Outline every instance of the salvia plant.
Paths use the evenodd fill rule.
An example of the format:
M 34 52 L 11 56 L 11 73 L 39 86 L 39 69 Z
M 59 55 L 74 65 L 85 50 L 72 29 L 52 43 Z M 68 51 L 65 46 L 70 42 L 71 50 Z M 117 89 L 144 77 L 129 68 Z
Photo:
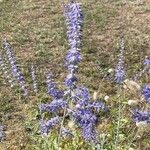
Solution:
M 19 64 L 18 64 L 16 59 L 15 56 L 13 49 L 10 44 L 9 44 L 7 40 L 4 40 L 3 44 L 4 46 L 4 50 L 5 48 L 6 52 L 11 68 L 13 76 L 18 82 L 20 86 L 24 93 L 24 96 L 27 96 L 28 94 L 27 88 L 26 85 L 24 76 L 20 68 Z
M 101 125 L 102 121 L 103 114 L 108 114 L 111 108 L 106 105 L 105 102 L 100 99 L 96 96 L 92 97 L 87 87 L 79 85 L 77 76 L 79 64 L 83 59 L 81 54 L 82 50 L 82 32 L 84 25 L 84 14 L 81 7 L 81 4 L 74 0 L 70 0 L 68 4 L 64 6 L 64 11 L 65 21 L 67 28 L 67 34 L 69 49 L 67 52 L 65 59 L 65 66 L 67 70 L 67 74 L 64 80 L 63 88 L 59 88 L 59 86 L 54 79 L 54 75 L 49 71 L 47 71 L 45 77 L 47 88 L 47 92 L 49 100 L 45 102 L 40 102 L 39 108 L 40 114 L 40 119 L 39 126 L 40 134 L 45 141 L 48 149 L 52 149 L 50 146 L 48 139 L 52 135 L 56 135 L 56 145 L 57 145 L 54 149 L 60 150 L 62 145 L 62 141 L 68 138 L 73 141 L 78 138 L 91 145 L 91 150 L 102 150 L 104 147 L 105 139 L 98 129 L 98 126 Z M 122 102 L 121 100 L 126 98 L 121 97 L 123 92 L 124 84 L 132 91 L 133 89 L 137 92 L 134 98 L 138 95 L 141 95 L 135 100 L 130 100 L 129 105 L 135 105 L 131 109 L 132 114 L 132 118 L 136 125 L 140 128 L 146 127 L 150 125 L 150 85 L 148 84 L 142 87 L 137 82 L 146 72 L 150 73 L 150 60 L 147 56 L 143 64 L 143 69 L 134 75 L 130 80 L 126 79 L 125 56 L 125 39 L 121 38 L 119 49 L 118 62 L 115 69 L 115 74 L 114 80 L 118 88 L 117 97 L 117 101 L 116 105 L 118 105 L 117 112 L 118 112 L 117 117 L 113 142 L 113 146 L 108 146 L 112 149 L 117 150 L 119 146 L 120 139 L 119 135 L 120 133 L 120 129 L 122 126 L 121 122 L 123 111 Z M 6 53 L 7 58 L 5 58 L 0 54 L 0 66 L 1 70 L 10 86 L 13 88 L 17 85 L 20 87 L 25 97 L 29 96 L 29 87 L 27 86 L 27 82 L 23 73 L 21 67 L 17 61 L 14 51 L 12 47 L 9 42 L 5 39 L 3 43 L 3 47 Z M 32 90 L 37 94 L 40 90 L 38 82 L 38 74 L 36 66 L 32 64 L 30 67 L 30 74 L 32 81 Z M 6 135 L 4 131 L 4 127 L 0 125 L 0 141 L 4 139 Z M 7 64 L 4 59 L 8 60 Z M 140 100 L 144 98 L 144 101 Z
M 37 79 L 35 66 L 32 64 L 31 67 L 31 74 L 33 85 L 33 89 L 36 94 L 38 91 L 38 86 Z
M 11 75 L 11 73 L 6 65 L 6 64 L 1 54 L 0 57 L 0 67 L 7 81 L 5 82 L 9 82 L 8 83 L 12 88 L 15 84 L 15 83 Z
M 50 72 L 47 76 L 47 80 L 48 92 L 54 99 L 48 104 L 41 104 L 40 109 L 42 113 L 47 111 L 53 114 L 53 117 L 47 120 L 43 120 L 43 116 L 41 123 L 41 132 L 43 135 L 47 135 L 51 132 L 54 127 L 59 126 L 59 131 L 58 144 L 59 146 L 61 137 L 68 136 L 73 137 L 75 132 L 70 130 L 66 123 L 70 120 L 76 124 L 81 129 L 81 133 L 85 140 L 94 142 L 98 144 L 98 135 L 96 129 L 96 125 L 100 122 L 100 118 L 97 114 L 102 110 L 106 112 L 109 110 L 102 101 L 93 101 L 90 96 L 89 91 L 86 87 L 79 87 L 77 84 L 78 78 L 77 80 L 76 74 L 78 67 L 79 62 L 82 60 L 81 52 L 82 35 L 82 31 L 84 19 L 84 15 L 81 8 L 80 4 L 72 1 L 67 5 L 65 7 L 65 11 L 66 23 L 68 31 L 67 32 L 68 40 L 70 48 L 68 52 L 65 60 L 65 64 L 67 68 L 68 72 L 65 82 L 66 90 L 62 91 L 58 89 L 56 84 L 52 78 L 52 74 Z
M 125 54 L 125 43 L 123 42 L 125 42 L 123 38 L 122 38 L 120 43 L 120 47 L 119 60 L 116 68 L 115 79 L 116 83 L 120 84 L 123 83 L 124 79 L 125 81 L 125 67 L 124 64 L 125 66 L 125 62 L 124 58 L 125 60 L 124 54 L 125 56 L 124 52 Z

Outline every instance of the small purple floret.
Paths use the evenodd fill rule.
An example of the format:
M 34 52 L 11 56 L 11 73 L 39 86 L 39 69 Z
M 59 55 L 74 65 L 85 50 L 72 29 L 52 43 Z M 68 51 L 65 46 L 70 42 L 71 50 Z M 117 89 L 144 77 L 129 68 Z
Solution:
M 51 118 L 50 120 L 46 121 L 42 121 L 41 124 L 41 134 L 44 135 L 48 135 L 48 134 L 51 130 L 52 129 L 57 125 L 60 123 L 60 119 L 57 115 L 57 117 Z
M 148 123 L 150 123 L 150 113 L 149 112 L 136 110 L 133 115 L 133 120 L 134 118 L 135 122 L 146 121 Z
M 142 93 L 147 101 L 150 102 L 150 85 L 146 85 L 143 89 Z

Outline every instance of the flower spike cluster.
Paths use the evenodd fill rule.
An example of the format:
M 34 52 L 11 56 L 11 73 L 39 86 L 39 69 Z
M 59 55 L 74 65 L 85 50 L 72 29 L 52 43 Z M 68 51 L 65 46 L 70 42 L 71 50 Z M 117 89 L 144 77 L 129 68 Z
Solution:
M 66 64 L 68 68 L 69 72 L 69 74 L 66 78 L 65 82 L 66 86 L 70 88 L 71 89 L 75 87 L 75 83 L 77 80 L 77 76 L 76 78 L 75 73 L 78 67 L 78 64 L 82 59 L 80 52 L 81 43 L 82 35 L 82 28 L 84 19 L 82 10 L 80 4 L 74 1 L 71 1 L 65 8 L 65 14 L 67 27 L 68 31 L 67 32 L 68 40 L 70 48 L 70 49 L 67 54 L 66 59 Z
M 5 40 L 3 44 L 5 49 L 6 49 L 7 56 L 10 64 L 11 66 L 12 73 L 14 77 L 15 78 L 17 79 L 21 87 L 24 92 L 24 96 L 27 96 L 28 94 L 27 88 L 25 83 L 25 79 L 23 73 L 22 73 L 18 63 L 17 62 L 12 48 L 10 44 Z
M 115 79 L 116 83 L 120 84 L 124 81 L 125 77 L 125 73 L 124 62 L 125 64 L 124 59 L 124 55 L 125 49 L 124 44 L 125 46 L 124 39 L 122 39 L 120 43 L 120 49 L 119 60 L 116 68 Z
M 79 87 L 76 85 L 77 79 L 76 74 L 79 62 L 82 60 L 81 54 L 80 53 L 82 32 L 83 20 L 83 12 L 82 12 L 80 4 L 75 2 L 76 1 L 71 1 L 65 8 L 66 23 L 67 23 L 68 32 L 67 32 L 70 49 L 67 54 L 66 59 L 66 63 L 69 73 L 67 77 L 65 82 L 66 88 L 67 89 L 63 92 L 58 89 L 55 82 L 53 81 L 51 73 L 47 75 L 48 94 L 52 96 L 53 100 L 48 104 L 41 104 L 40 109 L 42 113 L 46 111 L 51 113 L 52 114 L 61 121 L 60 130 L 59 134 L 64 137 L 69 136 L 69 137 L 73 136 L 70 129 L 69 129 L 63 121 L 67 119 L 66 115 L 67 116 L 81 128 L 84 139 L 88 141 L 92 141 L 97 142 L 97 137 L 96 128 L 97 122 L 98 124 L 100 120 L 98 115 L 97 114 L 101 110 L 106 112 L 108 109 L 103 102 L 99 101 L 92 101 L 88 89 L 84 87 Z M 53 124 L 53 127 L 51 124 L 52 120 L 47 121 L 43 121 L 41 124 L 41 133 L 48 134 L 55 125 L 60 122 L 54 118 L 54 122 L 58 122 Z M 60 116 L 63 109 L 64 112 L 62 117 Z
M 64 108 L 67 106 L 67 102 L 63 99 L 63 92 L 58 89 L 56 84 L 52 78 L 52 74 L 50 73 L 48 73 L 47 75 L 47 79 L 46 83 L 47 81 L 48 90 L 48 94 L 53 97 L 53 100 L 49 103 L 45 104 L 41 104 L 40 107 L 40 109 L 41 113 L 48 112 L 54 113 L 56 115 L 55 118 L 53 118 L 47 121 L 42 121 L 41 124 L 41 134 L 46 135 L 51 131 L 52 127 L 55 127 L 55 125 L 59 124 L 61 120 L 61 117 L 60 119 L 59 114 L 60 110 L 66 109 Z
M 76 91 L 77 94 L 75 94 L 76 107 L 71 113 L 72 117 L 74 118 L 76 123 L 81 127 L 83 136 L 85 140 L 90 141 L 98 142 L 97 141 L 96 126 L 99 122 L 100 120 L 98 116 L 96 115 L 96 111 L 97 113 L 101 110 L 102 110 L 107 113 L 108 109 L 103 102 L 99 101 L 96 102 L 92 101 L 87 88 L 83 87 L 84 88 L 77 88 Z

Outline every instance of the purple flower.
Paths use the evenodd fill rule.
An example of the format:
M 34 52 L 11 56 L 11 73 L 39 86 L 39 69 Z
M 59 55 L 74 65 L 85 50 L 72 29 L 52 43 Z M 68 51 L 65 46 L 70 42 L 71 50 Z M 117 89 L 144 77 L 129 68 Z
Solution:
M 144 65 L 150 66 L 150 59 L 148 57 L 146 60 L 145 58 Z
M 94 140 L 96 136 L 95 132 L 96 133 L 95 127 L 99 120 L 97 116 L 95 115 L 94 114 L 92 110 L 88 109 L 77 109 L 76 111 L 72 112 L 72 115 L 75 120 L 79 125 L 82 129 L 84 138 L 86 139 L 84 140 Z
M 97 136 L 95 127 L 91 124 L 90 124 L 84 128 L 83 129 L 83 136 L 86 141 L 91 141 L 91 140 L 95 142 L 97 141 Z
M 77 81 L 76 75 L 75 77 L 74 73 L 69 74 L 66 78 L 65 82 L 66 86 L 67 86 L 71 88 L 73 88 L 75 85 L 76 80 Z
M 82 34 L 81 33 L 84 19 L 82 10 L 80 4 L 72 1 L 73 2 L 71 2 L 65 7 L 65 11 L 66 21 L 68 29 L 68 33 L 67 31 L 69 41 L 71 48 L 79 48 L 81 44 L 81 38 Z
M 0 54 L 0 65 L 1 69 L 3 72 L 5 77 L 8 81 L 9 82 L 11 87 L 13 87 L 15 84 L 15 82 L 12 76 L 11 75 L 11 74 L 8 69 L 7 66 L 6 66 L 4 61 L 3 60 L 2 56 Z
M 17 63 L 13 50 L 10 44 L 5 40 L 3 44 L 5 49 L 6 49 L 6 51 L 8 58 L 9 62 L 11 66 L 13 76 L 17 79 L 21 87 L 24 92 L 24 96 L 27 96 L 28 94 L 27 88 L 25 83 L 25 79 L 18 64 Z
M 146 121 L 148 123 L 150 123 L 150 113 L 149 112 L 136 110 L 133 115 L 133 120 L 134 118 L 135 122 Z
M 80 52 L 81 43 L 82 35 L 82 31 L 83 21 L 84 19 L 82 10 L 80 4 L 75 2 L 76 1 L 71 1 L 65 8 L 65 13 L 66 21 L 68 32 L 67 32 L 69 44 L 70 45 L 70 49 L 67 54 L 66 59 L 66 64 L 69 71 L 69 75 L 66 78 L 65 82 L 66 86 L 72 89 L 73 88 L 75 88 L 75 83 L 77 80 L 75 73 L 78 67 L 78 63 L 80 62 L 82 58 Z
M 66 57 L 66 62 L 68 65 L 73 64 L 73 65 L 77 65 L 82 59 L 80 52 L 75 49 L 71 49 L 68 53 Z
M 95 109 L 98 113 L 100 110 L 104 110 L 106 113 L 108 110 L 108 109 L 104 103 L 102 102 L 92 102 L 87 106 L 90 108 Z
M 57 117 L 51 118 L 50 120 L 46 121 L 42 121 L 41 124 L 41 134 L 44 135 L 48 135 L 48 134 L 54 127 L 60 123 L 60 119 L 57 115 Z
M 120 45 L 120 49 L 119 60 L 116 68 L 115 79 L 116 83 L 120 84 L 124 81 L 125 77 L 124 61 L 124 53 L 125 49 L 124 45 L 124 41 L 122 38 Z
M 150 102 L 150 85 L 146 85 L 143 89 L 142 93 L 147 101 Z
M 41 112 L 43 112 L 47 111 L 55 113 L 59 110 L 63 109 L 67 106 L 67 102 L 62 99 L 57 99 L 59 100 L 54 100 L 49 104 L 41 104 L 40 107 Z
M 93 113 L 93 111 L 89 109 L 77 109 L 77 110 L 72 113 L 74 114 L 72 114 L 75 119 L 79 124 L 81 127 L 84 127 L 91 123 L 91 124 L 95 125 L 97 123 L 98 119 Z
M 47 80 L 46 83 L 47 81 L 48 90 L 48 94 L 52 96 L 56 99 L 61 99 L 63 96 L 63 92 L 58 89 L 55 82 L 54 82 L 52 78 L 52 74 L 49 73 L 47 76 Z
M 6 138 L 6 134 L 4 130 L 5 130 L 5 127 L 1 125 L 0 126 L 0 141 L 4 140 Z
M 34 66 L 32 64 L 31 67 L 31 74 L 33 85 L 34 92 L 37 93 L 38 91 L 37 83 L 36 76 L 36 71 Z

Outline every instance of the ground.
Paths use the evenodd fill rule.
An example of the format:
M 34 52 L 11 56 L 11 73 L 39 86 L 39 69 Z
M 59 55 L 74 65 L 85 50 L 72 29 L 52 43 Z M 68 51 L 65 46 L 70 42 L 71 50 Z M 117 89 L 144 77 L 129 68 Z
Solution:
M 79 67 L 78 77 L 80 82 L 90 88 L 90 92 L 92 93 L 100 87 L 100 94 L 105 95 L 113 96 L 116 90 L 112 81 L 106 80 L 108 81 L 102 80 L 103 76 L 107 73 L 108 69 L 115 68 L 117 62 L 118 46 L 121 37 L 124 37 L 126 50 L 126 62 L 127 78 L 133 77 L 142 65 L 144 58 L 150 54 L 150 1 L 148 0 L 81 0 L 82 5 L 85 15 L 85 21 L 83 33 L 83 47 L 81 51 L 83 56 L 83 60 Z M 58 84 L 63 82 L 67 72 L 64 66 L 64 60 L 66 53 L 69 48 L 66 35 L 66 27 L 63 12 L 64 4 L 68 1 L 54 0 L 21 0 L 23 1 L 15 0 L 0 0 L 0 42 L 1 46 L 4 38 L 8 39 L 12 45 L 16 54 L 17 58 L 21 65 L 26 76 L 29 76 L 29 67 L 33 62 L 37 67 L 38 65 L 39 79 L 41 91 L 46 93 L 46 85 L 43 89 L 45 72 L 50 71 L 54 74 Z M 7 126 L 6 133 L 8 134 L 5 142 L 9 150 L 13 150 L 30 149 L 26 146 L 30 144 L 30 139 L 25 127 L 25 122 L 29 120 L 28 115 L 28 111 L 31 105 L 37 105 L 39 95 L 35 95 L 26 100 L 22 100 L 21 96 L 16 96 L 16 90 L 13 91 L 4 84 L 2 78 L 0 78 L 1 91 L 0 96 L 0 116 L 1 122 Z M 31 78 L 26 79 L 31 83 Z M 140 144 L 139 145 L 139 150 L 142 150 Z M 2 142 L 2 146 L 4 150 L 4 145 Z M 5 53 L 2 49 L 0 52 Z

